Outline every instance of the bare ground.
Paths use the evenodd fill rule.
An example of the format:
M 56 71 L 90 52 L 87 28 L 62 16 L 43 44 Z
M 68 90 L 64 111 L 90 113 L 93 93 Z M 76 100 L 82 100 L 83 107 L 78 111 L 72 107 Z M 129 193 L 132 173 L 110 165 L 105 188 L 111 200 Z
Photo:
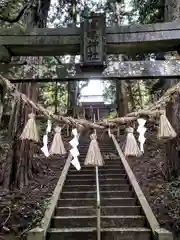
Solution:
M 4 235 L 10 232 L 17 236 L 17 238 L 22 239 L 24 234 L 31 228 L 36 225 L 40 221 L 42 217 L 49 199 L 50 198 L 58 180 L 60 176 L 65 160 L 66 159 L 44 159 L 44 169 L 42 173 L 37 176 L 35 176 L 33 180 L 29 182 L 29 185 L 20 192 L 17 190 L 10 191 L 6 191 L 0 188 L 0 223 L 1 227 L 2 235 Z
M 149 203 L 161 226 L 173 232 L 176 238 L 176 239 L 180 239 L 180 179 L 176 181 L 170 182 L 165 181 L 164 164 L 166 158 L 164 148 L 166 147 L 156 139 L 156 133 L 151 133 L 147 138 L 145 145 L 145 152 L 143 156 L 139 158 L 129 158 L 127 159 Z
M 60 156 L 51 158 L 45 158 L 41 151 L 39 146 L 39 150 L 38 159 L 35 158 L 35 162 L 37 159 L 41 164 L 41 168 L 38 174 L 33 176 L 34 177 L 25 188 L 24 188 L 21 193 L 18 189 L 8 190 L 3 189 L 0 185 L 0 240 L 25 239 L 27 231 L 35 226 L 39 224 L 44 214 L 46 207 L 53 192 L 57 182 L 60 176 L 67 157 Z M 8 150 L 9 145 L 8 141 L 2 143 L 0 138 L 1 145 L 0 154 L 0 180 L 1 182 L 3 165 L 5 161 Z M 68 138 L 65 141 L 66 148 L 68 144 Z M 3 134 L 1 134 L 1 138 Z

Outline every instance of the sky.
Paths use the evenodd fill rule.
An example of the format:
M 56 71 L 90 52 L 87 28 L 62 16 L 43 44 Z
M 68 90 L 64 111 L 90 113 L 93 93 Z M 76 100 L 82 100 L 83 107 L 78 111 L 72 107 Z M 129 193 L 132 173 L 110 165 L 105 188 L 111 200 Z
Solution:
M 96 79 L 98 80 L 90 80 L 88 86 L 83 88 L 81 94 L 82 95 L 102 95 L 103 93 L 103 84 L 100 80 Z
M 98 80 L 90 80 L 88 86 L 83 88 L 81 92 L 80 102 L 86 101 L 87 102 L 101 102 L 103 101 L 103 97 L 102 96 L 100 97 L 98 96 L 97 98 L 97 95 L 102 95 L 103 93 L 103 89 L 104 87 L 102 81 L 97 79 Z M 82 96 L 86 96 L 89 95 L 93 95 L 87 99 L 88 98 L 86 98 Z

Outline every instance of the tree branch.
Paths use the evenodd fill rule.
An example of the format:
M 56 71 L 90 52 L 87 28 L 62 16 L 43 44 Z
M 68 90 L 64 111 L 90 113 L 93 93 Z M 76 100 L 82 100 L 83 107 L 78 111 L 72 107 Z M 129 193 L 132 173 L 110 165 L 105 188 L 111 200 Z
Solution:
M 54 57 L 56 60 L 58 64 L 63 65 L 60 59 L 58 58 L 60 57 L 55 56 Z
M 5 22 L 12 23 L 18 22 L 23 15 L 25 11 L 29 4 L 26 4 L 21 10 L 17 16 L 13 19 L 9 19 L 9 18 L 4 16 L 0 16 L 0 20 Z

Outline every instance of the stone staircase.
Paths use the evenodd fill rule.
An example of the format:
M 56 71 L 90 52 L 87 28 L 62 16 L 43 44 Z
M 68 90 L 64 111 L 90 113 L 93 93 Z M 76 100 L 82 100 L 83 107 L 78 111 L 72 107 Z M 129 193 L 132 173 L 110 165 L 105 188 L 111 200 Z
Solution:
M 119 158 L 117 157 L 114 159 L 105 159 L 105 165 L 99 168 L 100 198 L 101 198 L 101 239 L 104 240 L 152 240 L 150 227 L 148 228 L 146 219 L 128 180 L 123 166 Z M 78 172 L 71 164 L 65 184 L 57 205 L 55 213 L 51 221 L 50 228 L 47 235 L 47 240 L 56 240 L 60 239 L 73 240 L 79 239 L 90 240 L 97 239 L 97 225 L 96 202 L 96 175 L 95 168 L 91 167 L 85 167 L 83 164 L 89 144 L 87 141 L 80 145 L 79 150 L 81 154 L 79 159 L 81 163 L 82 169 Z M 112 142 L 110 141 L 105 143 L 100 143 L 100 148 L 102 153 L 116 152 L 115 148 Z

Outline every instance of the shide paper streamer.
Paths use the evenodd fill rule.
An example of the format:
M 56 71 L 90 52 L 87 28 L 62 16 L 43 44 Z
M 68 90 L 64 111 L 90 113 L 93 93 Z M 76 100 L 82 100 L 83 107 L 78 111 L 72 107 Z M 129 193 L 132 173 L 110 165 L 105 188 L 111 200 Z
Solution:
M 146 139 L 145 136 L 144 136 L 147 129 L 145 126 L 144 128 L 144 126 L 146 122 L 146 120 L 141 118 L 137 119 L 137 121 L 139 125 L 137 131 L 139 133 L 139 137 L 138 140 L 140 143 L 140 148 L 141 152 L 145 153 L 144 152 L 144 144 Z
M 71 148 L 70 152 L 73 157 L 72 161 L 71 162 L 74 167 L 79 171 L 81 168 L 78 158 L 78 157 L 80 154 L 77 148 L 78 144 L 79 146 L 78 136 L 77 129 L 73 129 L 72 132 L 72 133 L 74 136 L 74 138 L 69 142 L 72 147 L 72 150 Z
M 48 143 L 48 133 L 51 132 L 52 124 L 52 123 L 49 119 L 47 122 L 46 134 L 43 136 L 43 148 L 42 146 L 41 150 L 47 158 L 48 156 L 49 158 Z

